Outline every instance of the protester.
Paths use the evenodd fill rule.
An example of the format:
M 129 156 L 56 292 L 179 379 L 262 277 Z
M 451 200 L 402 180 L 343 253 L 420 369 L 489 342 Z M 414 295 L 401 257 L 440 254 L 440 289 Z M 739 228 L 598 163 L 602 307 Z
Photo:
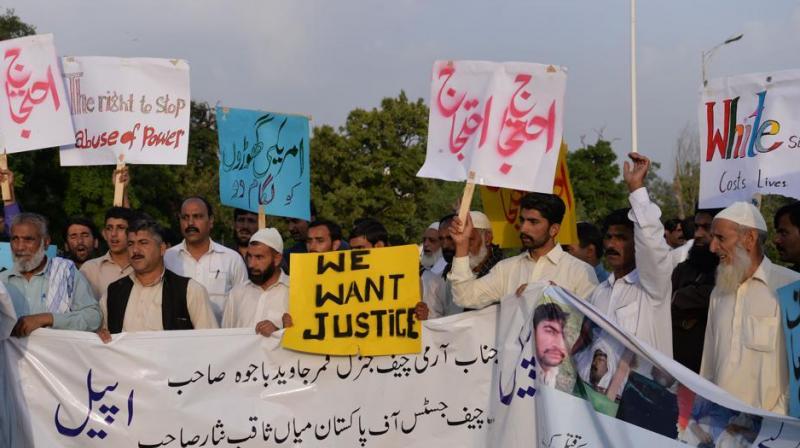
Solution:
M 485 276 L 503 257 L 502 252 L 498 245 L 493 244 L 493 235 L 490 221 L 486 215 L 479 211 L 469 211 L 473 225 L 473 229 L 469 239 L 469 264 L 472 271 L 476 274 L 477 278 Z
M 341 227 L 331 221 L 324 219 L 319 219 L 308 224 L 307 235 L 308 235 L 306 245 L 308 253 L 319 253 L 339 250 L 342 244 L 342 236 Z
M 800 272 L 800 201 L 797 201 L 780 208 L 776 213 L 774 218 L 775 236 L 773 241 L 782 262 L 791 263 L 791 269 Z
M 103 312 L 103 325 L 98 334 L 105 343 L 109 342 L 112 334 L 123 332 L 200 329 L 218 328 L 205 287 L 196 281 L 176 274 L 164 266 L 164 258 L 167 250 L 160 225 L 149 219 L 139 219 L 132 223 L 127 229 L 128 250 L 133 272 L 129 275 L 111 283 L 100 301 Z
M 671 279 L 673 291 L 671 309 L 674 359 L 695 372 L 699 372 L 703 349 L 704 338 L 708 312 L 710 294 L 714 286 L 715 272 L 720 259 L 709 250 L 711 222 L 720 209 L 702 209 L 695 212 L 694 236 L 688 258 L 673 270 Z
M 214 223 L 213 207 L 202 197 L 189 197 L 182 203 L 180 215 L 180 225 L 184 240 L 179 244 L 167 250 L 164 256 L 164 262 L 167 269 L 179 275 L 191 278 L 204 286 L 210 298 L 217 323 L 221 321 L 227 295 L 233 287 L 244 282 L 246 278 L 246 267 L 240 254 L 211 240 L 210 233 Z
M 677 218 L 673 218 L 664 222 L 664 237 L 668 245 L 672 248 L 677 248 L 686 243 L 686 240 L 683 229 L 682 221 Z
M 19 318 L 12 332 L 13 336 L 27 336 L 39 327 L 85 331 L 94 331 L 98 329 L 102 318 L 100 308 L 89 284 L 71 261 L 60 257 L 50 259 L 44 252 L 50 241 L 46 218 L 40 215 L 32 213 L 19 213 L 11 222 L 11 248 L 14 268 L 0 273 L 0 279 L 6 286 L 13 302 L 16 313 Z
M 599 229 L 591 223 L 585 222 L 578 222 L 577 227 L 578 244 L 573 244 L 563 245 L 563 249 L 570 254 L 594 267 L 594 270 L 599 282 L 603 282 L 608 278 L 609 274 L 604 267 L 602 262 L 603 250 L 603 235 Z
M 286 220 L 288 230 L 293 241 L 294 245 L 285 249 L 283 254 L 282 269 L 288 275 L 290 272 L 290 257 L 292 253 L 307 253 L 307 245 L 309 221 L 297 218 L 289 218 Z M 310 205 L 310 218 L 312 222 L 316 220 L 317 213 L 313 201 Z
M 433 223 L 424 231 L 423 235 L 422 250 L 420 262 L 423 269 L 431 269 L 442 257 L 439 239 L 439 221 Z
M 258 214 L 239 208 L 234 208 L 234 230 L 233 235 L 235 246 L 231 248 L 235 250 L 241 255 L 243 259 L 246 258 L 246 254 L 251 236 L 258 230 Z
M 15 216 L 22 212 L 16 199 L 14 185 L 14 173 L 8 169 L 0 169 L 0 183 L 7 181 L 9 186 L 10 199 L 4 200 L 3 213 L 0 217 L 2 221 L 2 225 L 0 225 L 0 237 L 6 238 L 10 236 L 10 232 L 8 227 Z
M 650 160 L 641 154 L 630 153 L 631 162 L 624 163 L 623 177 L 630 193 L 629 198 L 631 209 L 616 210 L 606 217 L 604 224 L 604 249 L 607 263 L 612 269 L 611 275 L 592 292 L 589 301 L 622 328 L 668 356 L 672 357 L 672 340 L 670 310 L 670 249 L 663 237 L 664 230 L 660 220 L 660 208 L 650 200 L 644 182 L 650 166 Z
M 105 213 L 105 225 L 102 232 L 103 237 L 108 247 L 108 252 L 103 256 L 86 261 L 81 267 L 81 271 L 91 285 L 96 298 L 102 297 L 110 283 L 128 275 L 133 271 L 129 261 L 127 233 L 128 225 L 133 219 L 133 212 L 126 208 L 120 207 L 112 207 Z
M 378 221 L 372 218 L 364 218 L 357 221 L 350 233 L 349 244 L 352 249 L 365 249 L 385 247 L 389 246 L 388 237 L 388 233 L 385 227 Z
M 498 262 L 485 277 L 477 278 L 469 267 L 469 237 L 473 228 L 472 220 L 468 217 L 462 228 L 458 217 L 453 218 L 450 234 L 455 244 L 455 255 L 448 278 L 451 284 L 454 303 L 467 308 L 481 308 L 499 300 L 507 295 L 518 292 L 530 281 L 550 281 L 570 291 L 580 297 L 586 297 L 598 283 L 592 267 L 565 252 L 555 242 L 566 209 L 563 202 L 557 195 L 541 193 L 528 193 L 521 199 L 520 206 L 521 227 L 520 234 L 525 253 Z
M 767 226 L 760 212 L 750 203 L 736 202 L 716 215 L 712 223 L 710 250 L 719 256 L 720 261 L 710 302 L 700 374 L 749 405 L 785 415 L 788 410 L 788 378 L 786 346 L 779 303 L 776 290 L 800 279 L 800 274 L 772 263 L 765 255 L 764 248 L 767 237 Z
M 283 240 L 279 232 L 273 228 L 259 229 L 251 236 L 246 257 L 248 272 L 248 280 L 232 289 L 227 300 L 222 323 L 222 328 L 254 328 L 256 333 L 267 337 L 279 329 L 291 326 L 291 319 L 289 315 L 289 277 L 281 271 Z
M 464 310 L 452 302 L 452 289 L 446 279 L 455 251 L 454 243 L 450 234 L 450 226 L 455 215 L 450 214 L 444 217 L 436 224 L 437 232 L 439 236 L 439 250 L 441 256 L 430 269 L 423 269 L 421 273 L 422 293 L 423 301 L 429 311 L 428 318 L 437 318 L 459 313 Z
M 64 242 L 65 254 L 80 269 L 84 263 L 92 257 L 99 246 L 98 241 L 100 236 L 94 223 L 83 217 L 71 217 L 67 224 L 64 235 Z

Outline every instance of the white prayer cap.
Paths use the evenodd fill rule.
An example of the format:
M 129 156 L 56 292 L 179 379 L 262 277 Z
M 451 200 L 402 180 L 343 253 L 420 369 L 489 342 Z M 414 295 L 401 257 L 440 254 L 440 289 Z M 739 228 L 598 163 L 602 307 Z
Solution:
M 250 243 L 257 242 L 265 245 L 282 254 L 284 246 L 282 237 L 279 232 L 274 228 L 265 228 L 259 230 L 251 236 Z
M 427 229 L 439 230 L 439 225 L 441 224 L 437 221 L 430 224 Z
M 470 211 L 470 215 L 473 225 L 474 229 L 491 229 L 491 224 L 488 217 L 483 213 L 479 211 Z
M 766 232 L 767 230 L 767 225 L 761 213 L 755 206 L 748 202 L 739 201 L 734 203 L 717 214 L 714 219 L 725 219 L 736 223 L 740 225 L 757 229 Z

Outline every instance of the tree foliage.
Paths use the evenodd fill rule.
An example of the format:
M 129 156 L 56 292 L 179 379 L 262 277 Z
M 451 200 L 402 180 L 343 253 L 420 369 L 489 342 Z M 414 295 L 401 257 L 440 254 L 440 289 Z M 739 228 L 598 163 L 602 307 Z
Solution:
M 594 143 L 569 152 L 567 162 L 577 206 L 579 220 L 592 222 L 599 225 L 605 217 L 613 210 L 627 206 L 627 196 L 626 187 L 619 181 L 620 171 L 617 159 L 610 142 L 600 138 Z

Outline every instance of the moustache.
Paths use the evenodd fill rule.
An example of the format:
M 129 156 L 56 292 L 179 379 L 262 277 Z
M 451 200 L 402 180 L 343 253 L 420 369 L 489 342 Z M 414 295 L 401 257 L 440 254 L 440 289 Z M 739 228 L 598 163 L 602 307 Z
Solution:
M 86 251 L 88 250 L 87 246 L 81 244 L 81 245 L 76 246 L 75 251 L 77 252 L 82 251 Z
M 144 259 L 144 255 L 140 254 L 133 254 L 135 255 L 131 256 L 131 259 L 134 260 Z
M 614 255 L 619 256 L 620 254 L 620 253 L 613 249 L 607 249 L 605 253 L 607 254 L 605 255 Z
M 199 229 L 193 226 L 188 226 L 187 228 L 186 226 L 185 232 L 187 233 L 191 232 L 195 232 L 199 233 Z

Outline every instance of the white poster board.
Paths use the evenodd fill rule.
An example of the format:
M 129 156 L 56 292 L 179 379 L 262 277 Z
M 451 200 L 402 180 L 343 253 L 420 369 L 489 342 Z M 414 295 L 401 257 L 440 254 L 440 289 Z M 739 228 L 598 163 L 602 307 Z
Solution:
M 133 164 L 158 164 L 185 165 L 187 160 L 190 114 L 189 66 L 187 61 L 146 58 L 85 57 L 66 57 L 62 59 L 65 83 L 67 87 L 75 129 L 75 144 L 60 148 L 61 166 L 114 165 L 122 155 L 125 163 Z

